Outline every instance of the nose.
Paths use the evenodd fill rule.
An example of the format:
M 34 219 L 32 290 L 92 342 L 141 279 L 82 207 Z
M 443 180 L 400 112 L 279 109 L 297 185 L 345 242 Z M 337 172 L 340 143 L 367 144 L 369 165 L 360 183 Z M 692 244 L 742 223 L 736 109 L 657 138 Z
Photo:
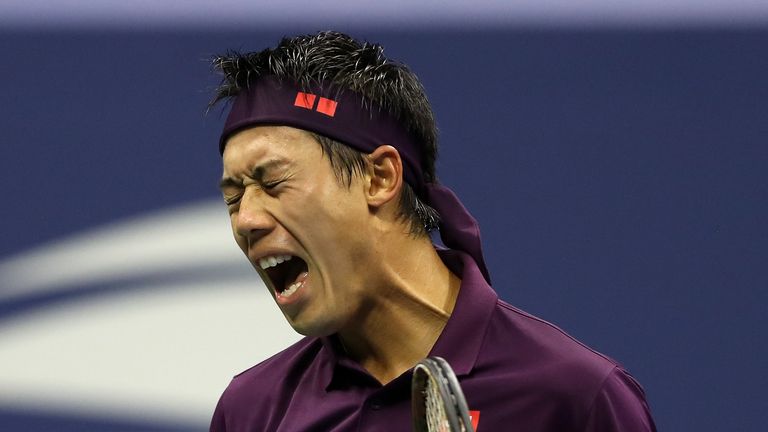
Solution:
M 246 188 L 240 202 L 238 211 L 236 212 L 233 220 L 234 228 L 237 234 L 247 239 L 250 244 L 268 234 L 275 226 L 275 221 L 273 217 L 264 205 L 263 191 L 254 186 Z

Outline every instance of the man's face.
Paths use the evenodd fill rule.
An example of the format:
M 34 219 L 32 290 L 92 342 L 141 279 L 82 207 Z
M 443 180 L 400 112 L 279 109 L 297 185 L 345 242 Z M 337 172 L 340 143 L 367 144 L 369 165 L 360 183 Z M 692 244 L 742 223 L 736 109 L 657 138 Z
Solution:
M 328 335 L 350 324 L 355 314 L 362 310 L 366 297 L 366 270 L 374 258 L 368 235 L 370 215 L 361 178 L 355 178 L 349 188 L 339 182 L 320 146 L 309 133 L 295 128 L 275 126 L 259 126 L 239 132 L 228 140 L 223 156 L 223 177 L 221 189 L 228 206 L 235 239 L 263 280 L 288 321 L 298 332 L 308 335 Z

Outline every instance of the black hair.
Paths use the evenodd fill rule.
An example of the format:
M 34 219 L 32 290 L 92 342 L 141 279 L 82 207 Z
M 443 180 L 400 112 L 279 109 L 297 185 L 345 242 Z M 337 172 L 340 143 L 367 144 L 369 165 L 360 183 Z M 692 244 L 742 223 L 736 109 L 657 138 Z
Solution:
M 397 119 L 420 143 L 423 176 L 426 182 L 436 182 L 434 165 L 437 154 L 437 133 L 434 116 L 422 85 L 414 73 L 405 65 L 386 58 L 381 45 L 358 41 L 343 33 L 327 31 L 316 34 L 283 38 L 276 47 L 248 53 L 230 51 L 213 59 L 213 67 L 224 76 L 209 107 L 222 100 L 229 100 L 261 77 L 272 76 L 291 81 L 305 89 L 314 83 L 326 83 L 358 93 Z M 330 160 L 338 179 L 349 184 L 353 176 L 363 172 L 365 161 L 363 153 L 329 138 L 317 134 L 313 134 Z M 423 234 L 437 227 L 439 216 L 435 210 L 423 203 L 409 185 L 405 183 L 400 198 L 400 215 L 409 221 L 411 234 Z

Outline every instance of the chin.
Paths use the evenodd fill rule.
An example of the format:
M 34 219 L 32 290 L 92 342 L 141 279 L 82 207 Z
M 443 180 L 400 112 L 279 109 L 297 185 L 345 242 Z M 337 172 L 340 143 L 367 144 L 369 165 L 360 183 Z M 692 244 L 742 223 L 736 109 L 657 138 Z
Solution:
M 326 321 L 321 322 L 317 321 L 313 321 L 293 320 L 289 319 L 288 322 L 296 332 L 304 336 L 321 337 L 329 336 L 337 332 L 338 328 L 332 322 Z

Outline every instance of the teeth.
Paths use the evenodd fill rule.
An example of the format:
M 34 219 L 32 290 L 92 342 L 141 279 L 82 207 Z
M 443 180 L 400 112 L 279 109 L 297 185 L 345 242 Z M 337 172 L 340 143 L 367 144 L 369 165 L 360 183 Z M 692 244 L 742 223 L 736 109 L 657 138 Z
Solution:
M 280 295 L 284 297 L 289 297 L 298 290 L 298 289 L 301 284 L 301 282 L 294 282 L 289 288 L 283 291 Z
M 292 255 L 278 255 L 274 256 L 270 256 L 259 259 L 259 266 L 263 269 L 265 269 L 276 266 L 276 265 L 292 259 Z

